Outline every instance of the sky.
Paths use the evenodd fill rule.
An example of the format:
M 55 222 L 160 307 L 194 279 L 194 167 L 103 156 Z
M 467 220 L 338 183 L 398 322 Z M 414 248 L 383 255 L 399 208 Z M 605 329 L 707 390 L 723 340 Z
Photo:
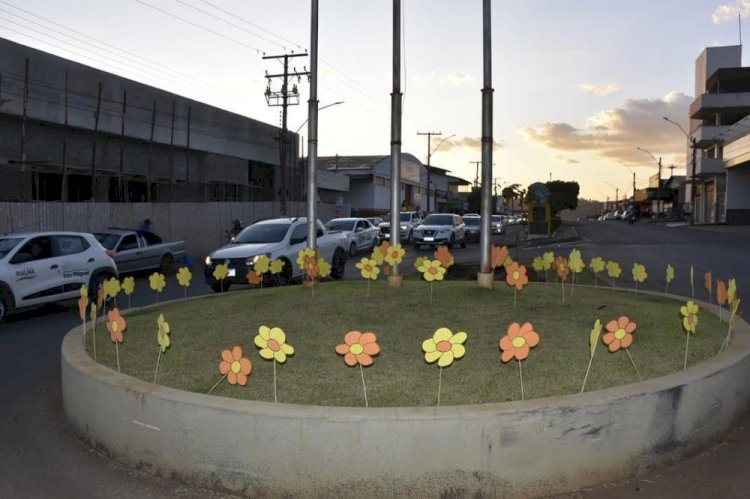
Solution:
M 687 141 L 681 130 L 662 119 L 665 115 L 687 128 L 689 104 L 694 100 L 694 62 L 705 47 L 740 44 L 741 26 L 750 40 L 750 0 L 497 0 L 492 3 L 493 175 L 498 186 L 553 180 L 578 181 L 582 198 L 604 200 L 631 191 L 634 171 L 637 188 L 644 188 L 657 169 L 655 158 L 661 158 L 665 167 L 675 166 L 674 175 L 685 173 Z M 310 51 L 310 1 L 295 0 L 0 0 L 0 36 L 5 38 L 274 125 L 281 126 L 280 107 L 269 107 L 263 94 L 268 83 L 264 75 L 282 72 L 281 62 L 263 56 Z M 402 150 L 427 163 L 428 139 L 418 132 L 441 132 L 430 144 L 431 164 L 473 182 L 481 156 L 481 91 L 483 84 L 482 1 L 402 0 Z M 344 101 L 319 111 L 319 155 L 387 155 L 390 151 L 390 95 L 392 91 L 392 0 L 319 0 L 319 107 Z M 288 128 L 307 138 L 309 83 L 303 77 L 299 83 L 300 105 L 289 107 Z M 292 64 L 299 72 L 310 68 L 309 57 L 297 57 Z M 280 90 L 279 79 L 273 79 L 271 90 Z

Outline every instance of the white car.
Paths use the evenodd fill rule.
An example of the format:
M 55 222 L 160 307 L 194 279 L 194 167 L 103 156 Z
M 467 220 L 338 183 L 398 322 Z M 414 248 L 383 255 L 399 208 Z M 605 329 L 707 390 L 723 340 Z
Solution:
M 466 248 L 466 225 L 460 216 L 448 213 L 434 214 L 428 215 L 420 225 L 414 230 L 413 239 L 413 244 L 415 249 L 419 249 L 422 245 L 436 246 L 441 245 L 447 245 L 452 249 L 456 243 L 460 243 L 462 248 Z
M 343 233 L 347 236 L 347 247 L 350 256 L 355 256 L 358 251 L 364 250 L 369 251 L 378 245 L 378 229 L 370 223 L 367 219 L 361 218 L 337 218 L 329 221 L 325 224 L 326 228 L 329 232 L 339 231 Z
M 0 236 L 0 322 L 13 311 L 24 307 L 80 297 L 80 287 L 85 284 L 93 291 L 106 279 L 118 276 L 117 266 L 111 256 L 101 245 L 92 234 L 72 232 L 38 232 L 34 233 L 5 234 Z M 90 296 L 96 295 L 91 291 Z

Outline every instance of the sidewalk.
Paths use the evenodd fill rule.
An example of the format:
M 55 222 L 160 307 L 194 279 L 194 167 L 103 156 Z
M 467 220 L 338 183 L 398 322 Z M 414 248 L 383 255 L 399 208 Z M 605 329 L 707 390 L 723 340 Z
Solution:
M 574 226 L 564 223 L 550 236 L 546 237 L 532 236 L 526 235 L 525 240 L 525 247 L 533 247 L 564 243 L 565 242 L 572 242 L 581 240 Z

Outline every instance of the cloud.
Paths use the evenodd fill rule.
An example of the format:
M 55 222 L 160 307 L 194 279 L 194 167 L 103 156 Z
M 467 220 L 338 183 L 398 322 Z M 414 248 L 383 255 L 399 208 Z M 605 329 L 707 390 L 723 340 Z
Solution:
M 750 0 L 738 0 L 738 1 L 718 6 L 712 15 L 712 20 L 714 24 L 719 24 L 728 21 L 734 21 L 739 14 L 743 18 L 750 17 Z
M 440 146 L 440 151 L 445 152 L 459 148 L 464 148 L 473 150 L 481 153 L 481 147 L 482 145 L 481 138 L 465 137 L 454 137 L 444 141 Z M 503 144 L 499 142 L 495 142 L 492 149 L 496 151 L 503 147 Z M 440 139 L 439 138 L 431 139 L 436 146 Z
M 612 84 L 602 85 L 581 83 L 577 86 L 583 90 L 594 95 L 601 96 L 606 96 L 614 94 L 619 92 L 622 88 L 617 84 Z
M 558 154 L 557 154 L 552 157 L 557 161 L 558 161 L 562 163 L 571 164 L 578 164 L 581 163 L 577 160 L 573 158 L 566 157 L 562 155 Z
M 530 143 L 563 153 L 586 152 L 607 160 L 645 166 L 652 165 L 652 160 L 644 153 L 636 149 L 637 146 L 650 151 L 656 156 L 672 156 L 672 160 L 683 161 L 686 148 L 686 138 L 677 127 L 665 122 L 662 118 L 666 116 L 687 128 L 687 114 L 692 98 L 682 93 L 671 92 L 662 99 L 627 99 L 622 106 L 596 113 L 588 118 L 584 126 L 579 128 L 568 123 L 546 123 L 538 127 L 526 127 L 518 131 Z

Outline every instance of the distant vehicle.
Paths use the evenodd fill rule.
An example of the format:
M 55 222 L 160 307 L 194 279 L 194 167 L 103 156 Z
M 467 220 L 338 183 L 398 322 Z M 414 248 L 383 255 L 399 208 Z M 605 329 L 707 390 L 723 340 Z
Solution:
M 377 216 L 375 217 L 367 217 L 366 220 L 368 220 L 371 224 L 377 228 L 377 226 L 383 222 L 385 220 L 381 217 Z
M 367 219 L 361 218 L 337 218 L 329 221 L 325 224 L 327 231 L 342 231 L 347 237 L 347 245 L 349 256 L 355 256 L 358 251 L 365 250 L 370 250 L 377 246 L 379 242 L 378 231 Z
M 110 251 L 120 273 L 126 273 L 152 269 L 158 269 L 165 274 L 174 270 L 175 262 L 182 262 L 185 256 L 185 246 L 183 240 L 164 241 L 157 235 L 149 231 L 110 228 L 103 231 L 98 231 L 94 235 L 104 248 Z
M 604 216 L 604 220 L 616 220 L 617 218 L 616 212 L 607 212 Z
M 414 230 L 413 246 L 418 249 L 423 245 L 437 246 L 438 245 L 447 245 L 453 248 L 457 242 L 460 242 L 462 248 L 466 248 L 466 235 L 465 224 L 460 216 L 453 214 L 446 213 L 442 214 L 432 214 L 426 217 L 422 223 Z
M 625 218 L 625 211 L 623 210 L 617 210 L 615 213 L 615 219 L 620 220 L 624 220 Z
M 478 215 L 465 215 L 461 217 L 466 225 L 466 238 L 467 242 L 478 242 L 480 238 L 481 228 L 481 217 Z
M 205 259 L 204 276 L 207 284 L 216 292 L 226 290 L 233 284 L 247 284 L 247 273 L 254 268 L 254 264 L 261 255 L 265 255 L 271 260 L 279 259 L 285 263 L 278 280 L 282 284 L 288 283 L 303 276 L 305 271 L 297 265 L 297 256 L 299 251 L 306 247 L 307 235 L 307 218 L 276 218 L 258 222 L 246 228 L 230 243 L 214 251 Z M 345 270 L 347 241 L 346 235 L 341 232 L 329 232 L 321 222 L 317 221 L 316 243 L 321 257 L 331 264 L 331 277 L 338 280 L 342 278 Z M 228 264 L 228 277 L 222 282 L 217 281 L 212 275 L 218 264 Z M 264 275 L 264 279 L 271 277 Z
M 0 236 L 0 323 L 14 310 L 28 306 L 76 298 L 80 296 L 81 285 L 88 285 L 90 296 L 95 296 L 98 286 L 109 278 L 118 276 L 118 270 L 112 258 L 92 234 L 72 232 L 37 232 L 33 233 L 8 234 Z
M 491 220 L 491 226 L 493 234 L 503 234 L 506 232 L 507 218 L 505 215 L 492 215 Z
M 422 221 L 419 212 L 413 211 L 409 211 L 407 212 L 400 212 L 399 221 L 400 219 L 400 227 L 399 236 L 400 240 L 408 241 L 412 240 L 414 230 Z M 390 214 L 387 214 L 383 223 L 378 225 L 383 239 L 390 239 L 391 228 L 390 219 Z

